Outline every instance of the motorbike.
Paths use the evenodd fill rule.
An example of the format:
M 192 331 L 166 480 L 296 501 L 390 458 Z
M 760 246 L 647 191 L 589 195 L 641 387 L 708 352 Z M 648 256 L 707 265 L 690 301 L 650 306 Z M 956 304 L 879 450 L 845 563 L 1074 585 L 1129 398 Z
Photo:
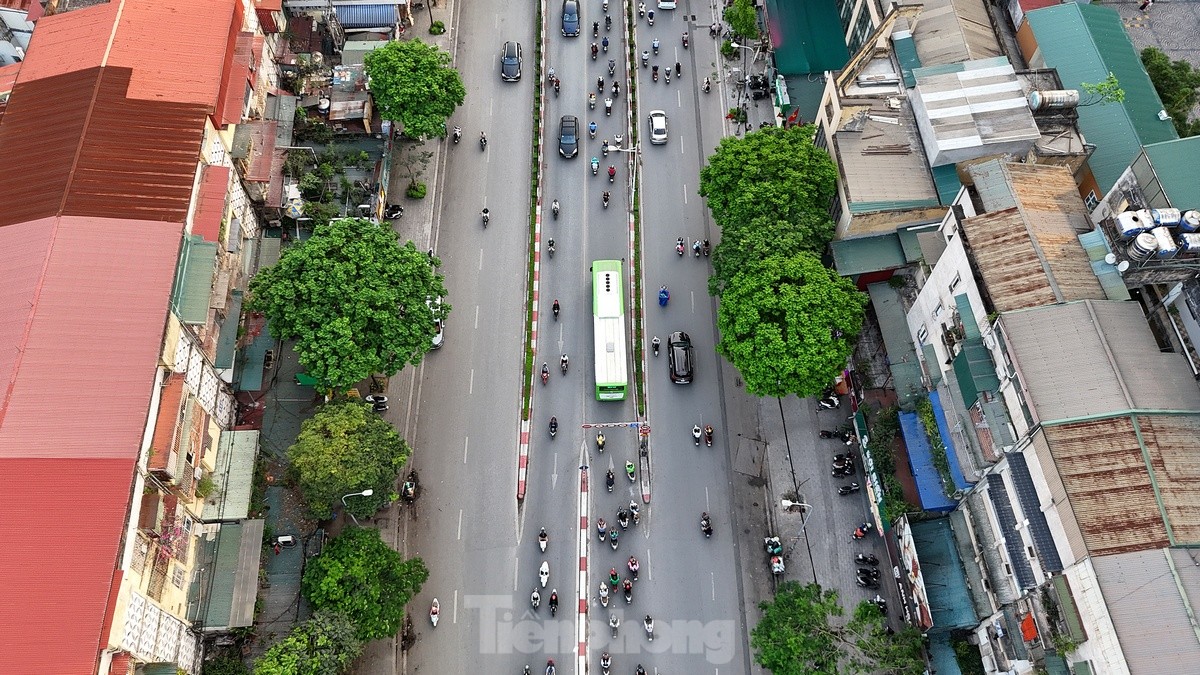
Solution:
M 609 205 L 610 201 L 610 196 L 608 192 L 604 192 L 602 198 L 603 208 L 607 209 Z
M 589 137 L 594 140 L 597 128 L 596 123 L 594 121 L 589 123 Z M 592 95 L 591 106 L 593 109 L 595 106 L 594 95 Z
M 553 200 L 551 208 L 554 219 L 558 218 L 560 211 L 560 206 L 558 200 Z
M 548 561 L 543 561 L 539 569 L 539 577 L 542 589 L 546 587 L 548 582 L 549 576 L 550 575 Z
M 880 573 L 879 569 L 872 567 L 858 567 L 855 574 L 860 577 L 868 577 L 876 580 L 880 578 Z
M 433 627 L 436 627 L 439 619 L 440 609 L 440 605 L 438 599 L 434 598 L 431 606 L 430 613 L 430 617 Z
M 659 78 L 659 68 L 656 64 L 652 69 L 652 81 L 657 82 Z
M 611 89 L 612 94 L 614 99 L 619 98 L 620 88 L 619 83 L 613 82 Z
M 633 524 L 636 525 L 640 522 L 640 517 L 639 508 L 635 500 L 631 500 L 628 507 L 633 521 Z
M 548 535 L 544 527 L 540 531 L 538 537 L 538 544 L 540 549 L 543 553 L 547 550 L 548 540 Z
M 545 675 L 556 675 L 556 667 L 553 659 L 549 659 L 546 666 Z
M 593 26 L 593 36 L 597 38 L 599 31 L 599 23 L 594 21 Z
M 609 493 L 613 492 L 615 484 L 615 475 L 613 471 L 609 470 L 606 476 L 606 484 Z
M 456 126 L 454 130 L 452 138 L 454 144 L 458 144 L 460 141 L 462 136 L 462 132 L 461 128 Z
M 886 616 L 887 612 L 887 601 L 878 594 L 870 601 L 870 602 L 876 606 L 882 614 Z
M 404 212 L 404 206 L 393 204 L 389 204 L 385 207 L 384 216 L 387 219 L 393 220 L 402 217 Z
M 553 258 L 555 251 L 555 243 L 553 238 L 549 238 L 547 243 L 548 249 L 549 258 Z
M 615 567 L 610 568 L 610 572 L 608 581 L 610 586 L 611 590 L 615 592 L 618 587 L 620 582 L 620 578 L 616 571 Z
M 598 174 L 599 162 L 598 158 L 594 157 L 591 160 L 591 169 L 594 176 Z
M 553 590 L 549 599 L 549 606 L 553 617 L 556 614 L 558 606 L 558 598 L 556 590 Z
M 702 88 L 705 93 L 709 93 L 711 89 L 711 83 L 710 78 L 706 77 L 702 84 Z
M 652 346 L 653 354 L 656 358 L 659 354 L 660 346 L 660 341 L 655 335 L 652 341 Z M 660 306 L 665 306 L 663 300 L 660 294 Z
M 698 240 L 694 240 L 692 247 L 695 257 L 698 258 L 701 256 L 702 250 L 702 243 Z
M 648 614 L 643 623 L 644 629 L 647 635 L 649 641 L 653 641 L 654 636 L 653 632 L 654 626 L 653 620 Z
M 560 304 L 556 299 L 552 307 L 552 312 L 556 322 L 560 313 Z
M 608 173 L 610 184 L 615 182 L 616 169 L 614 165 L 610 165 L 608 168 Z
M 658 296 L 660 307 L 664 307 L 668 305 L 670 294 L 666 285 L 664 285 L 659 289 Z M 657 345 L 655 345 L 655 351 L 657 356 Z
M 614 137 L 614 147 L 619 150 L 622 147 L 624 139 L 624 134 L 616 134 Z
M 644 50 L 641 54 L 641 59 L 642 67 L 644 68 L 648 66 L 648 61 L 650 55 L 648 51 Z
M 859 491 L 860 487 L 858 483 L 853 482 L 848 485 L 841 486 L 838 490 L 839 495 L 845 496 Z
M 605 98 L 605 104 L 606 116 L 611 116 L 612 110 L 613 100 L 610 98 Z
M 873 530 L 873 524 L 868 522 L 864 522 L 857 528 L 855 530 L 852 535 L 852 539 L 856 540 L 860 540 Z
M 597 43 L 592 43 L 591 48 L 591 56 L 592 60 L 596 60 L 598 56 L 599 51 Z
M 602 140 L 602 156 L 607 157 L 609 153 L 609 145 L 607 139 Z
M 607 13 L 609 9 L 609 0 L 603 0 L 603 11 Z M 606 26 L 611 26 L 611 17 L 606 17 Z
M 602 49 L 604 53 L 608 52 L 609 45 L 609 41 L 607 37 L 607 35 L 602 41 Z
M 604 542 L 607 532 L 607 524 L 604 518 L 599 518 L 596 524 L 598 535 L 599 541 Z
M 486 133 L 482 132 L 479 140 L 481 151 L 486 150 L 487 142 Z
M 876 556 L 872 554 L 860 554 L 862 553 L 856 555 L 855 562 L 861 564 L 878 565 L 879 562 Z
M 612 20 L 610 16 L 605 16 L 605 30 L 610 32 L 612 24 Z M 604 0 L 604 9 L 607 13 L 608 7 L 608 0 Z
M 768 555 L 781 555 L 783 551 L 780 538 L 776 536 L 772 536 L 764 538 L 764 545 Z
M 713 531 L 710 518 L 707 513 L 703 513 L 700 523 L 702 531 L 707 538 L 710 538 Z
M 547 364 L 543 362 L 543 366 L 541 372 L 541 377 L 544 387 L 547 383 L 549 378 L 549 372 Z
M 560 360 L 560 368 L 563 375 L 566 376 L 569 365 L 568 357 L 564 353 Z M 553 250 L 553 246 L 551 242 L 551 250 Z
M 632 484 L 635 480 L 635 476 L 636 466 L 630 461 L 626 461 L 626 471 L 628 479 Z
M 598 77 L 597 82 L 597 94 L 603 94 L 604 90 L 604 82 L 602 77 Z
M 620 619 L 614 614 L 610 615 L 609 625 L 611 629 L 612 638 L 615 639 L 617 638 L 618 630 L 620 623 Z
M 602 606 L 606 608 L 608 607 L 609 599 L 609 591 L 607 585 L 602 582 L 599 586 L 599 600 Z
M 622 529 L 628 529 L 630 521 L 630 515 L 628 511 L 624 509 L 619 509 L 617 513 L 617 521 Z
M 636 558 L 631 556 L 627 564 L 627 566 L 630 571 L 632 576 L 632 579 L 635 583 L 638 579 L 638 573 L 640 568 L 640 564 Z
M 653 27 L 654 23 L 654 12 L 655 11 L 651 10 L 647 12 L 647 17 L 648 25 Z
M 858 586 L 867 588 L 872 589 L 878 589 L 880 585 L 878 580 L 860 577 L 856 577 L 856 582 Z
M 704 434 L 705 442 L 707 447 L 711 447 L 713 443 L 714 430 L 711 425 L 706 425 L 704 429 Z
M 606 439 L 603 433 L 598 431 L 595 440 L 598 450 L 601 454 L 603 452 L 606 440 Z
M 819 436 L 824 439 L 835 439 L 840 440 L 847 445 L 852 445 L 854 441 L 854 436 L 850 431 L 846 430 L 835 431 L 827 430 L 820 430 Z
M 639 2 L 638 8 L 639 18 L 644 18 L 646 11 L 646 7 L 644 2 Z
M 782 556 L 776 555 L 771 557 L 770 562 L 770 567 L 773 574 L 777 576 L 782 574 L 787 570 L 784 562 Z
M 631 604 L 633 592 L 632 591 L 632 585 L 629 580 L 625 580 L 623 588 L 624 590 L 624 596 L 627 604 Z
M 705 239 L 703 242 L 703 253 L 705 257 L 709 257 L 711 252 L 711 248 L 709 240 Z
M 611 666 L 611 658 L 608 652 L 604 652 L 601 657 L 600 661 L 600 665 L 602 669 L 603 675 L 609 675 Z
M 557 98 L 560 93 L 560 80 L 557 78 L 555 78 L 553 88 Z
M 610 58 L 608 65 L 608 73 L 610 77 L 615 75 L 616 61 Z
M 700 425 L 695 425 L 693 428 L 692 433 L 694 440 L 695 447 L 699 447 L 700 441 L 702 435 L 702 431 Z
M 549 423 L 549 431 L 551 438 L 555 438 L 558 428 L 558 423 L 556 417 L 552 417 Z
M 485 208 L 481 212 L 482 222 L 485 229 L 490 221 L 490 213 L 489 209 Z
M 672 75 L 672 72 L 669 68 L 665 70 L 665 82 L 666 84 L 670 84 Z
M 840 399 L 835 395 L 828 395 L 818 400 L 818 406 L 817 411 L 826 410 L 832 410 L 838 408 L 840 405 Z
M 689 34 L 685 31 L 682 35 L 682 44 L 684 49 L 687 49 L 689 45 Z
M 387 396 L 380 394 L 371 394 L 364 397 L 363 400 L 368 403 L 371 404 L 373 412 L 380 413 L 385 412 L 389 409 Z
M 540 595 L 535 587 L 531 594 L 530 599 L 531 607 L 536 610 L 540 604 Z
M 419 489 L 419 483 L 417 473 L 415 470 L 409 473 L 406 481 L 402 484 L 401 491 L 401 496 L 402 500 L 409 504 L 414 503 L 418 495 Z
M 659 55 L 660 43 L 656 37 L 652 42 L 652 47 L 654 55 Z
M 615 552 L 618 548 L 619 530 L 612 528 L 609 532 L 609 539 L 611 547 Z
M 681 76 L 681 67 L 682 69 L 681 63 L 677 61 L 675 65 L 675 74 L 677 77 Z
M 685 243 L 683 237 L 679 237 L 676 242 L 676 246 L 675 246 L 677 254 L 681 257 L 685 254 Z
M 594 109 L 596 104 L 596 95 L 593 93 L 589 93 L 589 97 L 588 101 L 589 105 L 589 109 Z M 593 122 L 589 124 L 589 131 L 592 135 L 594 139 L 595 127 L 595 123 Z

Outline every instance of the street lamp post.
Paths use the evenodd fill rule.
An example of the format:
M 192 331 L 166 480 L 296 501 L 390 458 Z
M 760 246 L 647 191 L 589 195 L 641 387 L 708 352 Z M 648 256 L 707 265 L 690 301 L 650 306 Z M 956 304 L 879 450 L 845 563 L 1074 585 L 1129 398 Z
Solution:
M 349 515 L 356 526 L 360 526 L 360 525 L 355 516 L 348 511 L 348 507 L 345 500 L 349 497 L 360 496 L 368 497 L 373 495 L 373 489 L 367 489 L 360 492 L 352 493 L 344 495 L 341 499 L 343 506 L 346 510 L 347 515 Z
M 798 536 L 802 536 L 805 542 L 810 562 L 810 568 L 813 574 L 813 584 L 817 583 L 815 566 L 815 562 L 812 554 L 810 542 L 807 536 L 806 524 L 812 512 L 813 507 L 809 504 L 801 502 L 796 502 L 786 499 L 782 499 L 781 504 L 784 509 L 790 510 L 791 507 L 798 506 L 802 508 L 804 515 L 801 522 L 800 531 Z

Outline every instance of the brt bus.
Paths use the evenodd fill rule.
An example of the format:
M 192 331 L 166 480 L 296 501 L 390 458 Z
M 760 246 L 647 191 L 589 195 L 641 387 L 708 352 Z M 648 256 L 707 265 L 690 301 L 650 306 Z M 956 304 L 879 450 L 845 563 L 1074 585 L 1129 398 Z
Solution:
M 625 400 L 628 383 L 624 302 L 622 286 L 622 263 L 618 260 L 599 260 L 592 263 L 593 287 L 593 305 L 595 352 L 595 393 L 597 400 Z

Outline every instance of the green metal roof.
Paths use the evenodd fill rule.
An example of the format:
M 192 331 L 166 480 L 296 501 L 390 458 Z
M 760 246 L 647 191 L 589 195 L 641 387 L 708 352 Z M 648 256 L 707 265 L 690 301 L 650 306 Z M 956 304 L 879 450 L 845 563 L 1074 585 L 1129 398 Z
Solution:
M 940 201 L 933 199 L 913 199 L 907 200 L 862 201 L 851 202 L 849 210 L 852 213 L 873 213 L 885 211 L 898 211 L 937 206 L 941 205 Z
M 898 235 L 894 232 L 875 236 L 836 240 L 831 243 L 834 265 L 840 275 L 849 277 L 861 274 L 903 267 L 908 263 Z
M 1172 122 L 1158 120 L 1157 114 L 1163 107 L 1115 10 L 1106 7 L 1068 3 L 1031 11 L 1025 15 L 1037 40 L 1040 56 L 1047 66 L 1056 68 L 1065 89 L 1079 89 L 1082 83 L 1100 83 L 1112 72 L 1118 79 L 1125 94 L 1125 103 L 1079 106 L 1079 126 L 1087 142 L 1097 147 L 1088 163 L 1103 193 L 1107 192 L 1136 157 L 1142 144 L 1159 142 L 1177 138 Z
M 932 167 L 931 171 L 941 203 L 945 205 L 951 205 L 957 196 L 962 184 L 958 176 L 956 163 Z
M 217 243 L 205 242 L 202 237 L 195 235 L 188 235 L 184 239 L 176 272 L 171 301 L 172 309 L 183 323 L 200 324 L 207 321 L 216 262 Z
M 918 232 L 914 229 L 906 228 L 898 229 L 898 234 L 903 252 L 908 263 L 916 262 L 923 259 L 923 254 L 918 236 Z
M 1168 200 L 1174 207 L 1184 209 L 1192 208 L 1200 191 L 1200 181 L 1197 177 L 1196 168 L 1197 157 L 1200 157 L 1200 135 L 1186 138 L 1145 145 L 1144 150 Z
M 771 19 L 771 30 L 776 68 L 783 75 L 800 75 L 841 69 L 848 62 L 850 55 L 843 37 L 844 33 L 835 3 L 788 2 L 779 0 L 767 0 L 767 14 Z
M 901 68 L 904 83 L 907 90 L 916 87 L 916 77 L 913 71 L 922 66 L 911 32 L 907 31 L 897 31 L 893 36 L 892 42 L 895 56 Z

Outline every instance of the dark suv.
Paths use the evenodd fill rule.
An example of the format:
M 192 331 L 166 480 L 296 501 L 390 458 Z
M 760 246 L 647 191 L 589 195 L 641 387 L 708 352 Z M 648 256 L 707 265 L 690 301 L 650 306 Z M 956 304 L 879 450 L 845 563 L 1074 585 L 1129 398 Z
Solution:
M 572 158 L 576 156 L 578 152 L 578 121 L 576 117 L 571 115 L 565 115 L 561 118 L 560 127 L 559 152 L 565 158 Z
M 669 369 L 671 381 L 677 384 L 687 384 L 692 382 L 694 374 L 694 350 L 689 336 L 684 332 L 675 332 L 670 334 L 667 345 Z

